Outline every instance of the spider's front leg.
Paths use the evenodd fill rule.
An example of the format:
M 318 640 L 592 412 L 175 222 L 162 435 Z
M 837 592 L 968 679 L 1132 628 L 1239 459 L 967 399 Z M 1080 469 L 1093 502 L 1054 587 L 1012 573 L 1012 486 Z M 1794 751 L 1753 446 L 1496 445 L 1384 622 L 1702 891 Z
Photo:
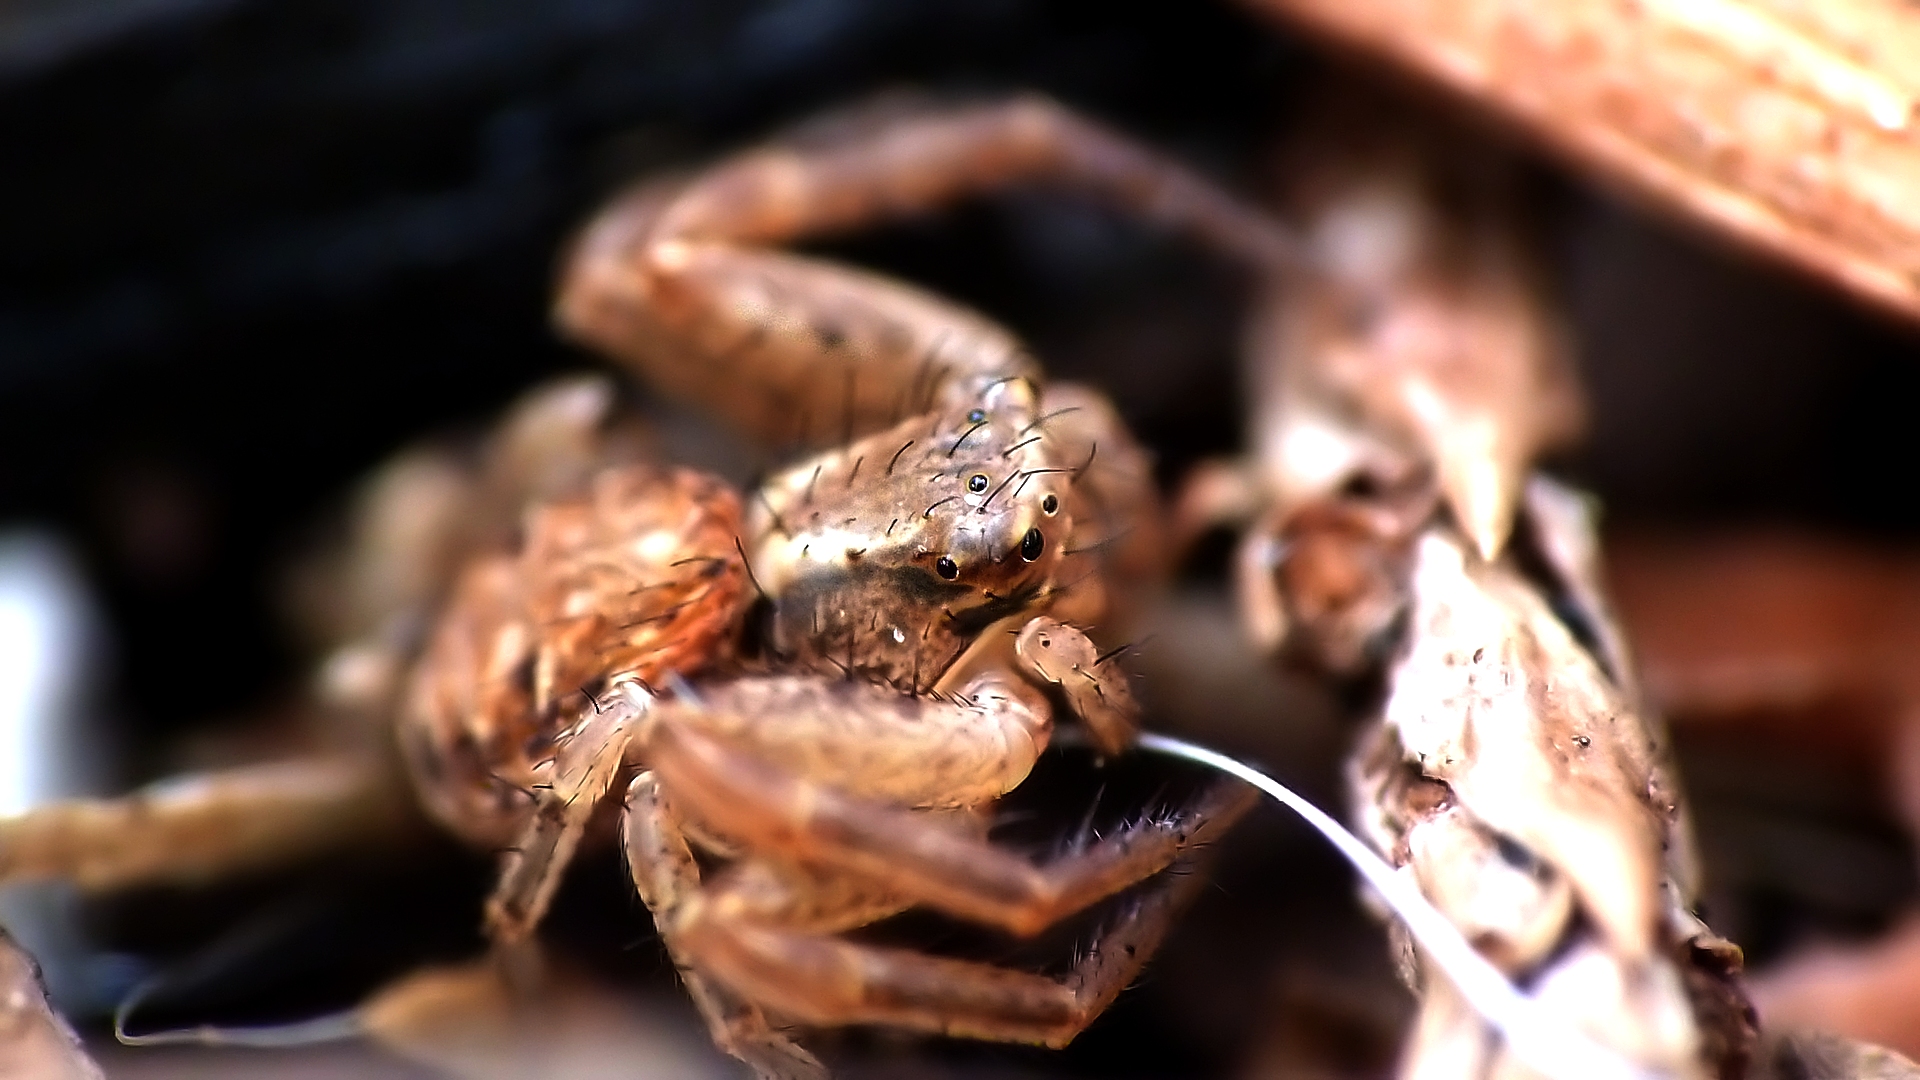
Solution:
M 806 890 L 762 874 L 751 880 L 738 868 L 677 914 L 670 929 L 689 961 L 750 1000 L 811 1025 L 884 1024 L 932 1033 L 1059 1046 L 1071 1041 L 1139 973 L 1202 878 L 1179 868 L 1195 847 L 1221 832 L 1252 804 L 1251 790 L 1221 783 L 1175 814 L 1143 821 L 1040 867 L 927 815 L 803 780 L 690 728 L 666 727 L 655 748 L 662 776 L 691 811 L 789 862 L 823 868 L 899 898 L 1021 934 L 1032 934 L 1094 902 L 1167 871 L 1130 902 L 1063 979 L 844 940 L 820 927 Z
M 1024 781 L 1051 731 L 1046 702 L 1024 684 L 990 671 L 950 695 L 912 699 L 882 687 L 817 678 L 747 679 L 715 688 L 702 706 L 665 705 L 642 751 L 678 805 L 708 830 L 784 860 L 868 881 L 890 896 L 1026 936 L 1165 869 L 1205 832 L 1221 827 L 1227 805 L 1244 806 L 1238 795 L 1189 816 L 1143 820 L 1085 849 L 1040 868 L 927 811 L 983 805 Z M 1025 634 L 1039 651 L 1060 650 L 1063 690 L 1090 644 L 1063 625 L 1039 619 Z M 1118 715 L 1131 716 L 1124 701 L 1098 696 Z
M 705 826 L 787 860 L 828 869 L 880 885 L 890 893 L 948 914 L 1029 937 L 1066 917 L 1164 870 L 1185 850 L 1221 825 L 1220 806 L 1198 817 L 1147 818 L 1043 867 L 996 847 L 974 833 L 917 810 L 803 777 L 751 752 L 689 726 L 667 724 L 651 739 L 656 768 L 677 802 Z M 1239 785 L 1227 785 L 1239 807 Z
M 1175 229 L 1264 272 L 1297 262 L 1287 231 L 1187 170 L 1041 99 L 1022 99 L 995 105 L 902 113 L 743 154 L 680 185 L 648 187 L 613 205 L 587 230 L 568 262 L 557 306 L 557 319 L 569 334 L 638 369 L 657 385 L 768 441 L 841 442 L 936 408 L 970 405 L 994 381 L 1035 374 L 1035 365 L 1011 334 L 983 316 L 895 281 L 825 261 L 769 250 L 776 246 L 927 212 L 971 196 L 1023 185 L 1079 190 L 1150 222 Z
M 1150 817 L 1042 867 L 995 847 L 947 813 L 985 804 L 1024 780 L 1051 731 L 1046 702 L 1024 684 L 991 672 L 952 696 L 914 698 L 862 682 L 799 676 L 745 678 L 708 685 L 697 700 L 676 700 L 605 710 L 577 729 L 564 748 L 529 837 L 574 837 L 625 761 L 643 765 L 627 792 L 625 844 L 636 881 L 719 1044 L 774 1077 L 808 1076 L 809 1059 L 772 1027 L 760 1008 L 814 1025 L 877 1023 L 991 1039 L 1064 1045 L 1106 1005 L 1145 963 L 1198 879 L 1176 871 L 1139 897 L 1064 980 L 844 941 L 832 935 L 917 904 L 1024 936 L 1171 868 L 1251 806 L 1251 790 L 1222 782 L 1179 813 Z M 497 937 L 524 935 L 537 921 L 572 841 L 521 844 L 490 908 Z M 714 885 L 702 888 L 681 817 L 752 854 Z M 1062 662 L 1046 669 L 1068 685 L 1091 647 L 1066 627 L 1030 628 L 1028 637 L 1056 633 Z
M 595 812 L 628 766 L 661 771 L 659 746 L 676 746 L 676 733 L 686 732 L 701 745 L 718 738 L 724 745 L 751 746 L 759 759 L 776 760 L 816 784 L 899 805 L 956 808 L 985 804 L 1022 782 L 1046 743 L 1051 724 L 1043 702 L 980 689 L 980 703 L 915 698 L 859 682 L 792 676 L 737 679 L 703 687 L 700 702 L 658 701 L 634 683 L 619 683 L 559 741 L 557 753 L 535 796 L 533 814 L 504 861 L 502 876 L 486 908 L 489 931 L 498 944 L 515 945 L 533 933 Z M 712 833 L 740 842 L 755 840 L 697 815 Z

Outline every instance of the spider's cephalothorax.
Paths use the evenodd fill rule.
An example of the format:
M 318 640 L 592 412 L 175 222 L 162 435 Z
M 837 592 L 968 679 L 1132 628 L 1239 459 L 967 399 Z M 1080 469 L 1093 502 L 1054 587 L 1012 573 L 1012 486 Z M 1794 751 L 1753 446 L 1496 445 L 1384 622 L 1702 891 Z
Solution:
M 810 669 L 832 668 L 917 691 L 927 689 L 986 626 L 1046 607 L 1073 535 L 1073 468 L 1037 408 L 1038 392 L 1023 379 L 991 386 L 976 404 L 917 417 L 785 471 L 764 486 L 747 513 L 754 573 L 772 600 L 771 646 L 779 655 Z

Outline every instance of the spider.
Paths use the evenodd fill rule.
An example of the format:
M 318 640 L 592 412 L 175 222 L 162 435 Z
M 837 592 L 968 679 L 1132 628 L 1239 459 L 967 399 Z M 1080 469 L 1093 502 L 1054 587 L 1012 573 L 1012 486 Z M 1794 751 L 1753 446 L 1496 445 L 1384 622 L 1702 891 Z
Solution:
M 1292 256 L 1285 230 L 1187 171 L 1039 98 L 990 105 L 855 113 L 676 181 L 646 184 L 616 201 L 586 229 L 566 261 L 556 314 L 564 332 L 633 368 L 645 381 L 767 441 L 832 433 L 829 446 L 773 473 L 745 500 L 714 477 L 645 463 L 604 467 L 574 493 L 533 504 L 513 548 L 480 548 L 459 571 L 398 699 L 390 730 L 422 807 L 456 836 L 506 853 L 485 920 L 501 957 L 529 942 L 572 856 L 614 817 L 632 877 L 717 1044 L 768 1078 L 825 1075 L 789 1027 L 871 1024 L 953 1036 L 1063 1046 L 1097 1016 L 1147 960 L 1197 877 L 1169 871 L 1248 808 L 1253 792 L 1229 782 L 1041 865 L 989 843 L 983 830 L 994 801 L 1025 781 L 1064 707 L 1103 755 L 1128 749 L 1139 714 L 1120 665 L 1086 633 L 1160 571 L 1159 510 L 1145 455 L 1097 393 L 1050 381 L 1012 334 L 978 314 L 888 278 L 773 248 L 1022 183 L 1079 189 L 1266 271 Z M 212 782 L 159 800 L 53 807 L 0 826 L 0 876 L 74 875 L 98 886 L 172 874 L 185 861 L 200 875 L 336 833 L 370 783 L 293 784 Z M 842 934 L 914 907 L 1025 936 L 1151 878 L 1062 978 L 864 943 Z

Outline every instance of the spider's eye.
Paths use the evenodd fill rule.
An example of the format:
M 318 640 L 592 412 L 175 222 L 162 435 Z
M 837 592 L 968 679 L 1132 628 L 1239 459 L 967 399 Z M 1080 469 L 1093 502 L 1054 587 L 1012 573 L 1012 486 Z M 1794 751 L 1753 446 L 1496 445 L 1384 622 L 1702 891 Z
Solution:
M 1044 551 L 1045 543 L 1043 534 L 1036 528 L 1029 528 L 1022 541 L 1020 551 L 1022 558 L 1029 563 L 1038 559 Z
M 987 490 L 989 483 L 989 478 L 984 474 L 973 474 L 968 481 L 968 491 L 978 494 Z
M 968 423 L 975 424 L 983 422 L 987 419 L 987 414 L 983 409 L 975 408 L 968 412 L 966 419 Z
M 942 556 L 935 562 L 935 571 L 944 579 L 951 580 L 956 579 L 958 572 L 958 567 L 950 557 Z
M 1044 513 L 1051 515 L 1057 512 L 1059 505 L 1057 497 L 1051 494 L 1047 494 L 1042 502 L 1042 509 Z

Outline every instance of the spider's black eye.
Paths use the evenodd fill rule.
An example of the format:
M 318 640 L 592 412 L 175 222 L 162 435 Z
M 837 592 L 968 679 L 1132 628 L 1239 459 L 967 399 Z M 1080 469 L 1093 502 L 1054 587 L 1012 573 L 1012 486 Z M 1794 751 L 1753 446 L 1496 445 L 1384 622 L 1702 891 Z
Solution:
M 978 494 L 985 491 L 989 484 L 989 478 L 984 474 L 973 474 L 968 481 L 968 488 L 970 492 Z
M 1022 557 L 1025 561 L 1030 562 L 1037 560 L 1044 551 L 1045 542 L 1042 533 L 1036 528 L 1029 528 L 1022 541 L 1020 551 Z
M 1044 513 L 1051 515 L 1057 512 L 1059 504 L 1055 495 L 1047 494 L 1042 502 L 1042 509 Z
M 968 423 L 976 424 L 983 422 L 987 419 L 987 413 L 982 409 L 976 408 L 969 411 L 966 418 Z
M 958 566 L 948 557 L 942 556 L 935 562 L 935 571 L 943 578 L 949 580 L 956 579 L 958 572 Z

